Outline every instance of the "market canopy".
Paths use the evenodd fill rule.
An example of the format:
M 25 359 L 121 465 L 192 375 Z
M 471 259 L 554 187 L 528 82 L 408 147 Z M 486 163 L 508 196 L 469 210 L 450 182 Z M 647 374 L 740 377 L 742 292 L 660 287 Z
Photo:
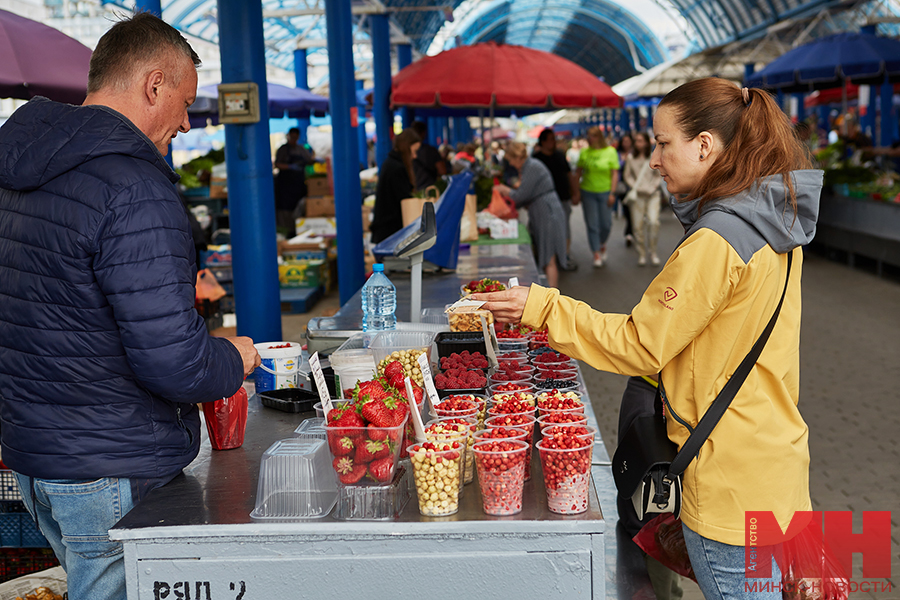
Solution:
M 780 89 L 787 92 L 801 92 L 842 86 L 851 79 L 856 84 L 881 84 L 886 77 L 891 78 L 900 77 L 900 41 L 867 33 L 840 33 L 820 38 L 787 52 L 747 79 L 747 86 Z
M 504 45 L 490 42 L 446 50 L 437 55 L 424 57 L 401 70 L 392 80 L 391 107 L 503 109 L 534 109 L 549 110 L 573 107 L 595 108 L 621 106 L 621 100 L 609 86 L 581 67 L 557 55 L 520 46 Z
M 92 51 L 86 46 L 54 28 L 0 9 L 0 97 L 8 98 L 29 99 L 38 96 L 44 96 L 57 101 L 80 105 L 86 97 L 89 64 Z
M 294 118 L 301 118 L 308 117 L 311 112 L 324 113 L 328 110 L 328 98 L 313 93 L 307 90 L 289 87 L 269 82 L 267 85 L 269 118 L 277 119 L 285 117 Z M 188 110 L 192 125 L 202 124 L 208 118 L 216 122 L 218 117 L 218 84 L 199 87 L 196 101 Z

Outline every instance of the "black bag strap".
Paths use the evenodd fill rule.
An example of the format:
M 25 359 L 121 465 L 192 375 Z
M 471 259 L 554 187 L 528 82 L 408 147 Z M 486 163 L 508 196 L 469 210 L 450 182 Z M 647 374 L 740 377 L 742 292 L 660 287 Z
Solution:
M 757 361 L 775 325 L 786 294 L 791 268 L 793 251 L 787 253 L 787 269 L 784 289 L 775 311 L 763 332 L 710 406 L 675 457 L 669 467 L 668 476 L 672 479 L 682 474 L 689 464 L 697 455 L 701 448 L 730 405 L 751 370 Z

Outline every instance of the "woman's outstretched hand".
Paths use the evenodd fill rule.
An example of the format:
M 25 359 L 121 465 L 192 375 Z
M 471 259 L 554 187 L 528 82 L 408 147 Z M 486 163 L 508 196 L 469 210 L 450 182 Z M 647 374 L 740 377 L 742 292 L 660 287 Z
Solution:
M 471 295 L 471 299 L 485 302 L 482 308 L 491 312 L 497 321 L 505 323 L 517 323 L 521 320 L 524 308 L 528 298 L 530 288 L 522 286 L 517 286 L 505 291 L 475 294 Z

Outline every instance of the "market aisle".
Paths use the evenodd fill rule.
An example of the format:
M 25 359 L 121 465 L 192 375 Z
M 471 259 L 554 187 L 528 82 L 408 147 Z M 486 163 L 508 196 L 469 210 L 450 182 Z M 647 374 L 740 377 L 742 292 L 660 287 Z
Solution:
M 900 378 L 900 284 L 871 275 L 807 252 L 804 256 L 801 352 L 801 411 L 810 429 L 811 472 L 810 485 L 814 510 L 852 510 L 857 533 L 862 528 L 862 510 L 896 510 L 900 489 L 900 446 L 896 442 L 900 424 L 900 404 L 895 397 Z M 609 246 L 609 266 L 593 270 L 581 211 L 577 208 L 572 213 L 573 252 L 580 265 L 579 271 L 562 273 L 559 284 L 563 293 L 585 301 L 601 311 L 629 312 L 658 270 L 652 267 L 637 267 L 635 250 L 626 248 L 622 236 L 624 219 L 615 219 Z M 618 409 L 626 378 L 582 366 L 602 435 L 610 455 L 616 450 Z M 851 598 L 900 599 L 897 577 L 900 570 L 900 512 L 892 513 L 894 587 L 892 592 L 851 594 Z M 661 217 L 660 256 L 664 261 L 682 236 L 682 228 L 667 211 Z M 856 554 L 855 571 L 861 566 Z

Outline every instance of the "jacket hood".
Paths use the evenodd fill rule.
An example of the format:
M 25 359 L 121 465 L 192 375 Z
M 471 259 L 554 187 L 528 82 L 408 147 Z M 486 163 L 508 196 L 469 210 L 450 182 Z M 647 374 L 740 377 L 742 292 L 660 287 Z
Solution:
M 700 199 L 679 203 L 674 196 L 670 197 L 670 204 L 689 235 L 702 225 L 703 218 L 715 212 L 724 213 L 738 217 L 754 228 L 777 253 L 785 253 L 795 248 L 809 243 L 814 237 L 824 173 L 820 170 L 798 170 L 790 172 L 797 201 L 796 216 L 788 202 L 788 192 L 781 175 L 773 175 L 764 178 L 747 190 L 735 196 L 709 202 L 703 207 L 703 215 L 699 217 L 697 213 Z
M 0 129 L 0 188 L 25 192 L 37 189 L 49 181 L 79 166 L 88 160 L 107 155 L 126 155 L 150 162 L 175 184 L 179 178 L 153 144 L 140 130 L 123 115 L 105 106 L 77 106 L 55 102 L 39 97 L 33 99 L 16 111 Z

